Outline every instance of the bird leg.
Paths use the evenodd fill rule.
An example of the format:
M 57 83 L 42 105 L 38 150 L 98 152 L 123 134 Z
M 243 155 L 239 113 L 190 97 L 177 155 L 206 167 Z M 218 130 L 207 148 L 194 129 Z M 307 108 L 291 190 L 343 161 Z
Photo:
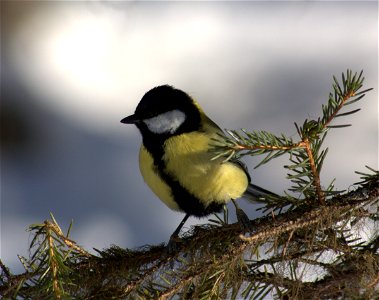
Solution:
M 177 243 L 178 239 L 179 241 L 179 235 L 180 231 L 189 217 L 190 217 L 190 214 L 186 214 L 182 221 L 181 222 L 171 236 L 167 245 L 167 249 L 166 247 L 167 252 L 169 255 L 174 253 L 178 250 Z
M 238 221 L 245 231 L 250 231 L 251 229 L 251 225 L 250 220 L 246 214 L 238 205 L 234 199 L 232 199 L 232 203 L 233 203 L 236 209 L 236 213 L 237 219 Z

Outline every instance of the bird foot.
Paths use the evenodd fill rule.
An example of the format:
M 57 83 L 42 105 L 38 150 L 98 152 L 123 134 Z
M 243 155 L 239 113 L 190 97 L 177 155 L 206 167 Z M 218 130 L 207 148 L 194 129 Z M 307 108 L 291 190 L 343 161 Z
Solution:
M 238 208 L 236 210 L 236 214 L 238 222 L 241 226 L 244 231 L 251 231 L 252 229 L 251 225 L 250 220 L 246 214 L 242 209 Z
M 178 244 L 182 243 L 182 240 L 176 235 L 177 236 L 172 235 L 170 238 L 165 250 L 165 253 L 168 255 L 172 255 L 179 251 L 180 249 L 180 245 Z

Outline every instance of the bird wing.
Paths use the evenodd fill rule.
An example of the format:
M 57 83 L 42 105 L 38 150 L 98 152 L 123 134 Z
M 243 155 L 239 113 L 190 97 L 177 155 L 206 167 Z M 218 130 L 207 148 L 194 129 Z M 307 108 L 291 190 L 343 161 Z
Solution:
M 248 178 L 249 184 L 243 196 L 249 200 L 249 201 L 256 202 L 262 202 L 262 198 L 265 198 L 269 196 L 278 196 L 278 195 L 259 186 L 250 183 L 251 179 L 247 166 L 241 161 L 237 159 L 232 159 L 228 161 L 240 167 L 246 174 Z M 204 120 L 204 124 L 208 124 L 210 130 L 211 130 L 219 135 L 221 135 L 225 136 L 224 132 L 223 131 L 217 124 L 204 114 L 203 116 Z

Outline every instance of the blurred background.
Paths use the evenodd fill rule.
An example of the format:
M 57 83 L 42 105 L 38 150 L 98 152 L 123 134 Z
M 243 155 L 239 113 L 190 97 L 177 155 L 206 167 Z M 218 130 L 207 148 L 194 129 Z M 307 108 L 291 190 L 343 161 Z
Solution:
M 1 1 L 1 259 L 16 272 L 23 270 L 16 254 L 27 256 L 30 236 L 26 229 L 30 224 L 45 221 L 51 211 L 65 230 L 74 219 L 71 237 L 87 249 L 108 247 L 112 244 L 130 248 L 167 241 L 183 216 L 166 208 L 144 184 L 138 169 L 138 151 L 141 140 L 137 128 L 119 123 L 122 118 L 132 113 L 145 92 L 157 85 L 170 84 L 184 90 L 197 99 L 207 114 L 223 128 L 236 129 L 265 130 L 297 137 L 293 123 L 320 116 L 322 104 L 326 103 L 334 75 L 338 76 L 348 68 L 357 71 L 364 70 L 366 88 L 375 88 L 353 108 L 361 107 L 361 111 L 340 121 L 354 124 L 349 128 L 332 130 L 325 144 L 330 148 L 321 179 L 325 186 L 336 177 L 336 189 L 347 189 L 360 178 L 353 171 L 364 171 L 365 164 L 378 169 L 378 2 L 109 2 Z M 254 183 L 281 194 L 289 185 L 283 165 L 288 163 L 287 156 L 254 170 L 259 158 L 246 158 Z M 242 204 L 250 216 L 256 216 L 253 206 Z M 191 218 L 186 227 L 208 221 Z

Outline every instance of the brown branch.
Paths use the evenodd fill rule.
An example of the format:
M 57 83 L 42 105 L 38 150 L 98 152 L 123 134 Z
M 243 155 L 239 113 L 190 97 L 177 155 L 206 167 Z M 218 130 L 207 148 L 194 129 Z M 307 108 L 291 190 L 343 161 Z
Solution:
M 308 138 L 305 138 L 303 141 L 305 145 L 305 147 L 309 160 L 310 167 L 313 175 L 313 184 L 316 189 L 317 196 L 319 201 L 321 205 L 325 205 L 325 196 L 322 190 L 321 185 L 319 174 L 316 167 L 313 155 Z
M 316 208 L 306 213 L 301 214 L 298 219 L 282 222 L 289 217 L 287 214 L 282 215 L 281 221 L 277 221 L 272 224 L 271 223 L 269 228 L 256 233 L 251 236 L 247 237 L 241 234 L 240 237 L 243 241 L 250 243 L 254 243 L 275 236 L 288 232 L 291 232 L 299 229 L 306 228 L 312 225 L 324 222 L 326 220 L 332 220 L 336 222 L 344 218 L 344 214 L 352 209 L 360 206 L 362 202 L 358 201 L 341 205 L 337 205 L 325 206 L 318 208 Z M 372 201 L 378 201 L 377 195 L 375 199 L 375 196 Z M 294 214 L 293 212 L 290 213 Z M 287 215 L 286 217 L 283 216 Z
M 70 295 L 80 295 L 84 298 L 108 297 L 107 291 L 116 297 L 126 297 L 131 299 L 140 296 L 142 292 L 160 293 L 161 298 L 166 299 L 186 291 L 190 285 L 194 288 L 192 296 L 203 295 L 206 289 L 207 293 L 225 293 L 250 281 L 255 284 L 270 284 L 277 286 L 286 285 L 294 295 L 314 295 L 321 290 L 329 293 L 334 285 L 320 281 L 311 285 L 298 279 L 290 281 L 280 271 L 275 273 L 275 278 L 262 279 L 253 275 L 263 268 L 282 262 L 293 264 L 300 261 L 307 263 L 306 259 L 327 250 L 336 249 L 342 258 L 354 257 L 358 253 L 363 260 L 369 251 L 375 260 L 377 254 L 370 251 L 374 244 L 368 249 L 358 250 L 338 239 L 329 238 L 327 228 L 334 229 L 337 222 L 362 214 L 360 208 L 378 201 L 379 194 L 378 185 L 367 188 L 336 197 L 326 206 L 319 207 L 305 206 L 277 215 L 274 220 L 270 215 L 251 221 L 251 224 L 257 231 L 245 241 L 238 238 L 242 228 L 238 223 L 214 227 L 210 225 L 193 227 L 192 232 L 186 234 L 181 244 L 179 253 L 171 256 L 165 255 L 163 246 L 149 247 L 139 251 L 125 250 L 116 251 L 106 250 L 101 257 L 78 257 L 78 265 L 69 265 L 73 272 L 72 285 L 66 286 Z M 366 268 L 356 270 L 355 275 L 368 289 L 377 282 L 376 273 L 367 273 Z M 332 276 L 328 280 L 348 283 L 349 278 L 340 272 L 335 263 L 330 263 L 330 269 L 325 270 Z M 263 247 L 268 244 L 276 244 L 263 260 L 257 256 L 256 261 L 249 260 L 248 254 L 255 258 L 255 253 L 268 250 Z M 9 295 L 17 289 L 17 285 L 8 282 L 0 291 L 5 291 Z M 159 274 L 168 274 L 171 285 L 162 285 Z M 20 293 L 28 293 L 29 286 L 22 286 Z M 347 266 L 353 266 L 358 263 L 354 261 Z M 38 278 L 38 273 L 34 272 L 35 278 Z M 377 270 L 377 266 L 373 266 L 373 271 Z M 31 275 L 27 272 L 24 278 Z M 362 262 L 368 264 L 370 260 Z
M 152 267 L 147 271 L 142 274 L 141 274 L 140 278 L 129 283 L 127 286 L 123 287 L 123 291 L 122 296 L 126 296 L 134 292 L 136 292 L 136 288 L 137 288 L 145 281 L 154 276 L 157 271 L 172 259 L 171 257 L 165 257 L 158 261 L 157 264 Z
M 178 292 L 184 287 L 192 281 L 197 277 L 201 275 L 201 273 L 200 272 L 196 272 L 198 273 L 194 275 L 190 275 L 185 278 L 182 278 L 180 282 L 176 285 L 168 289 L 158 297 L 159 300 L 163 300 L 167 299 L 172 296 L 176 293 Z
M 49 262 L 52 272 L 51 271 L 52 275 L 53 289 L 56 299 L 61 299 L 61 290 L 60 292 L 57 276 L 58 271 L 57 270 L 56 260 L 54 250 L 54 244 L 52 235 L 50 230 L 47 230 L 46 232 L 49 245 L 49 258 L 50 256 Z
M 338 107 L 335 111 L 329 118 L 330 119 L 326 120 L 325 124 L 323 125 L 323 129 L 326 129 L 328 126 L 336 116 L 338 113 L 342 108 L 347 100 L 355 96 L 355 92 L 353 90 L 349 90 L 345 96 L 343 98 L 341 102 L 338 106 Z
M 294 231 L 295 230 L 291 231 L 287 241 L 283 249 L 282 254 L 283 259 L 286 255 L 288 247 L 294 232 Z
M 159 295 L 159 300 L 163 300 L 167 299 L 173 295 L 178 292 L 188 284 L 193 281 L 196 280 L 207 272 L 210 265 L 214 265 L 214 261 L 213 261 L 207 260 L 209 261 L 204 261 L 200 268 L 195 269 L 194 271 L 189 273 L 188 275 L 183 278 L 181 278 L 180 283 L 169 288 L 164 292 Z M 221 259 L 218 261 L 223 262 L 225 261 Z M 224 259 L 226 258 L 225 256 Z
M 367 286 L 367 288 L 373 288 L 379 284 L 379 273 Z
M 258 281 L 267 285 L 271 285 L 275 287 L 281 287 L 286 289 L 285 295 L 288 296 L 283 299 L 327 299 L 344 298 L 347 289 L 362 290 L 360 286 L 355 273 L 347 271 L 342 273 L 338 278 L 334 278 L 327 276 L 322 279 L 311 282 L 304 282 L 279 275 L 275 273 L 265 272 L 255 272 L 246 278 L 254 282 Z M 367 299 L 363 297 L 362 299 Z
M 252 146 L 244 144 L 240 144 L 238 143 L 233 146 L 229 147 L 229 149 L 233 151 L 250 150 L 262 150 L 275 151 L 279 151 L 290 150 L 300 148 L 305 148 L 306 146 L 304 142 L 300 142 L 295 144 L 286 146 L 282 146 L 262 145 L 256 145 Z
M 9 278 L 11 278 L 11 274 L 9 270 L 3 263 L 1 259 L 0 260 L 0 267 L 2 271 L 3 271 L 9 281 Z
M 259 145 L 252 146 L 241 144 L 236 144 L 229 149 L 233 151 L 250 150 L 257 150 L 280 151 L 296 149 L 301 148 L 305 148 L 306 152 L 309 159 L 309 163 L 313 177 L 313 185 L 316 190 L 318 200 L 322 206 L 325 204 L 325 196 L 322 190 L 320 178 L 319 174 L 317 170 L 311 147 L 310 142 L 307 137 L 302 137 L 302 141 L 292 145 L 286 146 Z
M 76 244 L 76 242 L 66 237 L 61 230 L 56 224 L 46 220 L 44 223 L 47 228 L 52 231 L 70 248 L 72 248 L 84 255 L 84 256 L 91 257 L 92 255 L 88 252 Z

